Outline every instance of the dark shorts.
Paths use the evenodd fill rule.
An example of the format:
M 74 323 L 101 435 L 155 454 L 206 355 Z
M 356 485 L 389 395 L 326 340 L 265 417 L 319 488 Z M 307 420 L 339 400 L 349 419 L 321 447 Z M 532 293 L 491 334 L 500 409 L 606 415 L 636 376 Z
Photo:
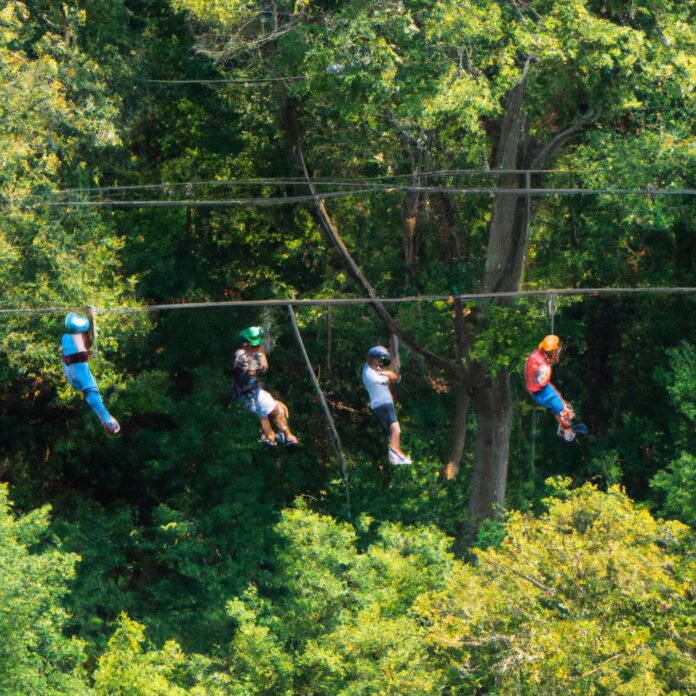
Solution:
M 398 421 L 393 403 L 384 403 L 372 409 L 375 414 L 388 434 L 390 431 L 390 426 Z
M 536 392 L 529 392 L 531 397 L 540 405 L 551 410 L 555 414 L 560 414 L 564 407 L 563 401 L 551 384 L 547 384 L 540 390 Z

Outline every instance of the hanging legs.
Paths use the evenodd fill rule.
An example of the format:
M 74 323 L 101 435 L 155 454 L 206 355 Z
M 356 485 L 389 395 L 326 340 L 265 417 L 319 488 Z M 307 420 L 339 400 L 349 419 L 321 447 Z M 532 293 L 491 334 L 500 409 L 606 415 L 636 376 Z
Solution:
M 262 443 L 271 446 L 280 443 L 291 445 L 299 444 L 299 440 L 291 431 L 288 424 L 289 411 L 286 405 L 272 397 L 270 393 L 260 388 L 252 394 L 244 395 L 241 401 L 246 408 L 258 416 L 262 430 Z
M 116 420 L 109 413 L 104 405 L 95 380 L 87 363 L 83 362 L 70 365 L 63 364 L 64 373 L 69 383 L 74 389 L 83 393 L 87 402 L 100 420 L 107 433 L 115 435 L 120 431 L 120 426 Z
M 107 433 L 114 435 L 120 432 L 120 426 L 116 419 L 111 416 L 104 405 L 99 392 L 96 388 L 84 392 L 86 401 L 90 406 L 100 420 Z
M 291 431 L 288 424 L 289 412 L 287 407 L 283 402 L 276 400 L 276 408 L 268 415 L 275 434 L 275 440 L 280 443 L 291 445 L 299 444 L 299 440 Z

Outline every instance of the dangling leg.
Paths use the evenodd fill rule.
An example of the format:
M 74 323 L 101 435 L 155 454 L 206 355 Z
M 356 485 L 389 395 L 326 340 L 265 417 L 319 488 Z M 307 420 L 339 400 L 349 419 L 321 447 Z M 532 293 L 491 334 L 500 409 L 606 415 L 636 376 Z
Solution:
M 103 403 L 98 389 L 93 388 L 84 391 L 85 399 L 102 423 L 107 433 L 115 435 L 120 431 L 120 425 L 109 413 Z
M 400 439 L 401 431 L 393 403 L 389 403 L 380 405 L 372 409 L 389 437 L 388 460 L 391 464 L 412 464 L 411 458 L 402 451 L 400 447 Z
M 576 435 L 572 425 L 572 420 L 575 415 L 571 405 L 565 402 L 562 412 L 554 415 L 560 426 L 558 435 L 563 438 L 565 441 L 570 442 L 574 440 Z
M 276 407 L 269 415 L 274 428 L 277 433 L 277 440 L 289 445 L 294 445 L 299 443 L 298 439 L 291 431 L 288 424 L 289 412 L 287 406 L 282 402 L 276 400 Z
M 261 426 L 263 434 L 262 440 L 263 444 L 270 445 L 276 445 L 276 438 L 275 433 L 271 425 L 270 420 L 268 416 L 259 416 L 259 419 Z
M 64 363 L 63 367 L 66 377 L 73 388 L 83 393 L 87 402 L 95 413 L 102 423 L 106 431 L 110 434 L 117 434 L 120 430 L 120 426 L 116 420 L 110 415 L 103 403 L 95 380 L 87 363 L 76 363 L 67 367 Z
M 541 406 L 551 410 L 559 424 L 559 428 L 558 435 L 569 442 L 574 440 L 576 434 L 572 425 L 572 421 L 575 415 L 571 405 L 564 400 L 556 388 L 550 383 L 549 383 L 537 392 L 529 392 L 532 399 Z

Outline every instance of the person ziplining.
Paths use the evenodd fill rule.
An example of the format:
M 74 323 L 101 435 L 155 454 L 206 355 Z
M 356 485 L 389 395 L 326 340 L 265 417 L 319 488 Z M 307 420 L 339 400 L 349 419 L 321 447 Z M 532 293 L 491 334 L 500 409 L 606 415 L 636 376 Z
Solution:
M 70 312 L 65 319 L 65 327 L 69 331 L 61 336 L 61 347 L 63 370 L 67 380 L 74 389 L 83 393 L 86 400 L 101 422 L 107 433 L 115 435 L 121 431 L 119 423 L 110 414 L 104 405 L 97 385 L 87 362 L 93 355 L 92 350 L 94 325 L 89 318 L 74 312 Z
M 268 361 L 262 345 L 264 332 L 261 327 L 252 326 L 241 330 L 239 337 L 243 342 L 243 347 L 235 351 L 233 366 L 233 398 L 259 418 L 262 430 L 262 443 L 271 447 L 277 444 L 299 445 L 299 440 L 291 431 L 288 424 L 289 412 L 287 406 L 261 387 L 259 377 L 268 371 Z
M 401 450 L 400 443 L 400 436 L 401 432 L 395 409 L 393 396 L 388 384 L 399 381 L 399 375 L 395 372 L 387 369 L 391 364 L 391 357 L 389 352 L 384 346 L 374 346 L 367 352 L 367 360 L 362 369 L 362 380 L 370 399 L 370 407 L 389 436 L 388 461 L 394 465 L 412 464 L 412 459 Z
M 583 423 L 572 424 L 575 415 L 571 404 L 565 401 L 555 386 L 551 383 L 552 365 L 558 362 L 561 350 L 561 343 L 559 337 L 553 334 L 545 336 L 537 348 L 528 357 L 525 368 L 526 387 L 533 400 L 539 405 L 552 411 L 559 424 L 558 435 L 566 441 L 570 442 L 574 440 L 577 434 L 587 434 L 587 428 Z

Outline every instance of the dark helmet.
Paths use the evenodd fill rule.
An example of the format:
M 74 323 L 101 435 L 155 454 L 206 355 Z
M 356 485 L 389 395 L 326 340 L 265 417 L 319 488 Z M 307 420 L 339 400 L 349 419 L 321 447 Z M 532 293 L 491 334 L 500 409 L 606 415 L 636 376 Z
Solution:
M 240 332 L 239 336 L 244 342 L 254 346 L 258 346 L 262 344 L 264 331 L 262 327 L 256 326 L 252 326 L 244 329 Z
M 391 357 L 388 350 L 384 347 L 379 345 L 373 347 L 369 349 L 367 354 L 368 360 L 373 359 L 377 359 L 383 367 L 390 365 L 391 361 Z

